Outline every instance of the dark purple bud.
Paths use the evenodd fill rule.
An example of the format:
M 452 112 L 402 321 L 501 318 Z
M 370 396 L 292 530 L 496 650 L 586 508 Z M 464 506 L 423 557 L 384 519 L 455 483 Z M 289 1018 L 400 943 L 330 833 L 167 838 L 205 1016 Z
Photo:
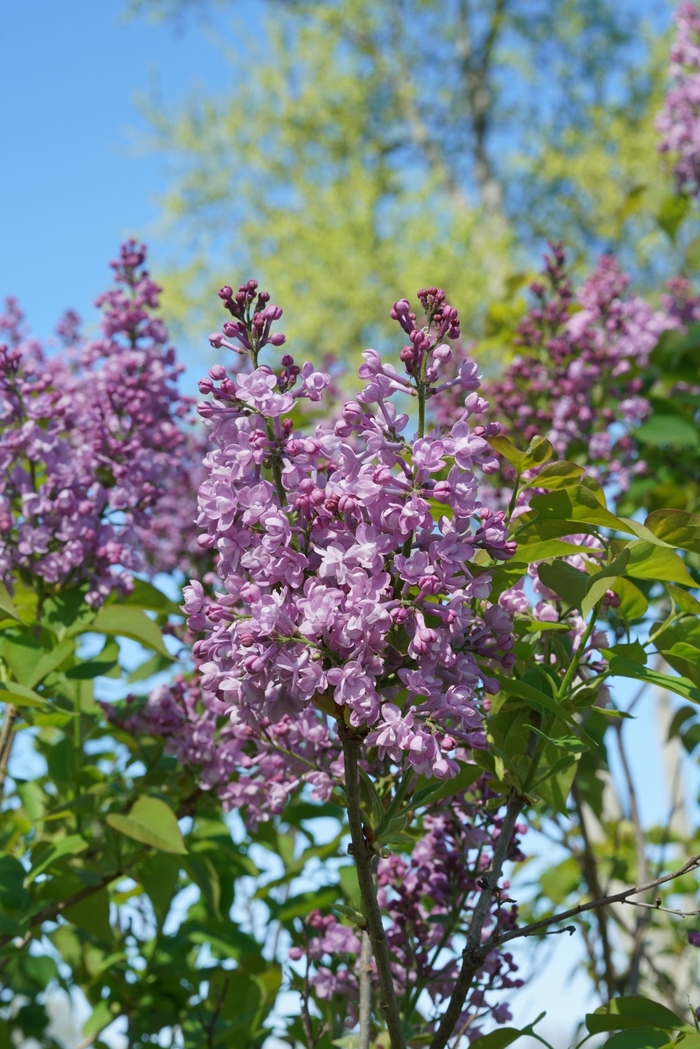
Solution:
M 233 290 L 230 286 L 226 285 L 221 288 L 218 293 L 219 297 L 224 301 L 232 298 L 233 294 Z
M 279 346 L 283 345 L 286 341 L 286 335 L 283 333 L 274 333 L 270 338 L 270 343 L 274 346 Z
M 281 358 L 280 364 L 284 367 L 289 367 L 294 364 L 294 358 L 289 354 L 284 354 Z
M 694 931 L 688 932 L 688 940 L 689 944 L 696 947 L 700 947 L 700 932 Z

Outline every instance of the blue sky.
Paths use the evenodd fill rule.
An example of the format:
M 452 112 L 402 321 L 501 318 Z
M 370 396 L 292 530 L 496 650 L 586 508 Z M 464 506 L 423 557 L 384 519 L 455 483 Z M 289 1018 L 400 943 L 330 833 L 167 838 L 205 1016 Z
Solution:
M 123 17 L 124 0 L 71 0 L 63 4 L 42 0 L 27 4 L 6 0 L 0 6 L 0 140 L 5 147 L 0 173 L 0 296 L 17 295 L 37 335 L 48 336 L 61 312 L 69 305 L 93 320 L 92 301 L 109 281 L 108 263 L 124 235 L 147 234 L 157 215 L 156 197 L 166 184 L 162 160 L 135 146 L 146 129 L 135 99 L 157 86 L 163 98 L 174 102 L 196 81 L 210 89 L 224 89 L 230 73 L 212 45 L 192 22 L 179 33 L 175 28 L 151 25 L 144 17 L 128 21 Z

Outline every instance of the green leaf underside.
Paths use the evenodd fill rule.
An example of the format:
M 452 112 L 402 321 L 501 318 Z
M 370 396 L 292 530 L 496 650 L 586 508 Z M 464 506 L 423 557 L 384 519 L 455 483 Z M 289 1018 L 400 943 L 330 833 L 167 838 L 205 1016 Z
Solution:
M 631 996 L 623 998 L 615 998 L 591 1014 L 586 1014 L 586 1026 L 590 1034 L 619 1030 L 653 1027 L 668 1031 L 676 1030 L 684 1026 L 684 1022 L 664 1006 L 639 996 Z
M 123 605 L 109 605 L 102 608 L 92 623 L 81 626 L 80 632 L 95 632 L 124 637 L 134 640 L 170 659 L 172 659 L 163 641 L 161 632 L 156 623 L 147 616 L 143 610 Z

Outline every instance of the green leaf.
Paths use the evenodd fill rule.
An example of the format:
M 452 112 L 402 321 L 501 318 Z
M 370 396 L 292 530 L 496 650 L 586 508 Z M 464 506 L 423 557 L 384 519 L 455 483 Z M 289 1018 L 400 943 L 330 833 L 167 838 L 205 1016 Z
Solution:
M 506 436 L 494 436 L 487 439 L 492 448 L 512 465 L 520 473 L 547 461 L 553 453 L 553 447 L 547 439 L 541 436 L 534 437 L 526 451 L 522 453 Z
M 0 682 L 0 702 L 7 702 L 19 707 L 25 707 L 36 708 L 43 711 L 51 711 L 55 709 L 49 702 L 33 690 L 18 683 L 10 681 L 11 682 Z
M 26 878 L 26 884 L 31 884 L 37 876 L 45 871 L 54 863 L 65 856 L 79 854 L 89 847 L 87 841 L 79 835 L 69 835 L 53 843 L 48 850 L 42 852 L 38 858 L 37 864 L 32 866 L 31 870 Z
M 611 583 L 611 588 L 620 599 L 620 604 L 615 610 L 616 614 L 628 622 L 641 618 L 645 615 L 648 608 L 648 601 L 644 594 L 628 579 L 618 577 Z
M 61 641 L 52 649 L 48 651 L 32 638 L 23 637 L 10 641 L 6 641 L 3 649 L 4 655 L 15 676 L 21 684 L 31 689 L 69 657 L 74 649 L 74 642 L 70 640 Z
M 689 243 L 685 250 L 685 258 L 688 268 L 693 269 L 698 269 L 700 266 L 700 236 L 695 236 Z
M 16 858 L 8 854 L 1 854 L 0 859 L 0 906 L 11 911 L 22 911 L 28 909 L 31 903 L 30 898 L 24 887 L 24 881 L 26 874 L 26 870 Z
M 82 1033 L 86 1038 L 94 1038 L 112 1022 L 118 1014 L 118 1008 L 113 1012 L 109 1002 L 103 998 L 98 1003 L 91 1015 L 85 1023 L 82 1029 Z
M 542 583 L 572 605 L 580 610 L 587 591 L 589 578 L 587 574 L 562 561 L 557 560 L 551 563 L 543 563 L 538 566 L 538 575 Z
M 19 613 L 12 600 L 5 584 L 0 580 L 0 611 L 4 613 L 6 616 L 21 622 L 21 619 Z
M 504 458 L 521 473 L 522 470 L 522 464 L 526 454 L 516 448 L 514 444 L 505 436 L 494 436 L 487 438 L 488 442 L 495 452 Z
M 634 437 L 644 444 L 656 446 L 668 446 L 679 449 L 697 448 L 700 444 L 700 435 L 697 428 L 691 419 L 675 414 L 664 414 L 656 413 L 634 430 Z
M 42 819 L 45 811 L 44 801 L 45 797 L 40 785 L 36 780 L 24 781 L 15 780 L 17 793 L 30 820 L 37 822 Z
M 671 549 L 662 548 L 636 539 L 628 548 L 630 557 L 625 574 L 633 578 L 646 579 L 658 581 L 679 583 L 693 588 L 695 584 L 690 576 L 682 559 Z
M 171 854 L 159 852 L 148 856 L 138 865 L 137 876 L 151 901 L 159 924 L 163 924 L 170 908 L 177 884 L 180 868 L 180 861 Z
M 271 899 L 267 901 L 273 918 L 281 922 L 289 921 L 293 918 L 305 916 L 315 909 L 321 909 L 329 907 L 336 902 L 340 894 L 338 886 L 328 887 L 315 891 L 298 894 L 279 904 L 274 903 Z
M 610 564 L 589 578 L 585 596 L 581 604 L 581 611 L 584 618 L 588 616 L 597 603 L 605 596 L 614 578 L 621 576 L 626 569 L 630 558 L 629 547 L 621 551 L 617 558 Z
M 648 655 L 643 645 L 637 640 L 631 643 L 622 643 L 616 644 L 607 649 L 602 650 L 604 656 L 608 660 L 619 657 L 641 666 L 646 666 Z
M 172 601 L 161 591 L 149 582 L 136 578 L 134 582 L 132 592 L 127 596 L 120 599 L 119 604 L 178 616 L 182 618 L 184 614 L 178 605 Z
M 109 918 L 109 899 L 106 887 L 90 895 L 62 912 L 64 918 L 83 929 L 105 944 L 109 945 L 113 943 L 114 937 Z
M 128 676 L 128 681 L 131 683 L 148 679 L 148 678 L 169 668 L 172 663 L 172 657 L 165 658 L 161 653 L 154 653 L 154 655 L 134 669 Z
M 127 815 L 111 813 L 106 817 L 106 821 L 112 828 L 129 837 L 144 844 L 153 846 L 164 852 L 178 854 L 187 854 L 175 814 L 162 800 L 147 795 L 138 798 Z
M 619 1032 L 615 1034 L 604 1043 L 603 1049 L 660 1049 L 668 1043 L 668 1034 L 656 1028 L 649 1028 L 641 1027 Z
M 667 584 L 666 588 L 670 596 L 676 605 L 679 611 L 691 613 L 696 615 L 700 613 L 700 602 L 694 597 L 686 591 L 672 584 Z
M 589 547 L 581 547 L 556 538 L 552 539 L 529 541 L 518 545 L 516 555 L 519 560 L 525 561 L 529 564 L 542 560 L 558 557 L 572 556 L 577 554 L 586 553 L 590 555 L 591 551 Z
M 525 1036 L 528 1032 L 513 1028 L 507 1027 L 500 1027 L 476 1039 L 470 1043 L 470 1049 L 505 1049 L 521 1037 Z
M 655 535 L 673 547 L 677 547 L 698 553 L 700 553 L 700 516 L 679 509 L 660 509 L 650 513 L 645 522 L 645 526 Z
M 658 687 L 669 690 L 695 703 L 700 704 L 700 689 L 690 680 L 686 678 L 673 676 L 661 673 L 628 661 L 616 656 L 609 665 L 609 674 L 613 677 L 624 677 L 647 682 Z
M 580 484 L 573 488 L 569 488 L 533 497 L 530 501 L 531 508 L 537 512 L 541 520 L 546 521 L 550 520 L 580 522 L 595 526 L 605 527 L 635 535 L 627 525 L 607 510 L 587 487 Z M 572 529 L 572 534 L 577 530 Z
M 671 194 L 662 198 L 655 216 L 658 224 L 667 234 L 672 242 L 675 242 L 677 232 L 684 219 L 689 207 L 688 197 L 678 194 Z
M 65 672 L 66 677 L 70 680 L 93 680 L 99 676 L 106 676 L 117 664 L 117 659 L 109 662 L 97 658 L 79 663 Z
M 199 887 L 205 900 L 216 917 L 220 919 L 221 886 L 219 876 L 214 866 L 207 856 L 190 852 L 187 859 L 183 861 L 183 865 L 194 883 Z
M 223 956 L 232 958 L 238 962 L 243 956 L 259 951 L 259 945 L 253 937 L 243 932 L 231 921 L 208 920 L 189 923 L 185 929 L 189 942 L 196 944 L 206 944 Z
M 664 1006 L 640 996 L 631 996 L 620 998 L 615 998 L 585 1018 L 586 1026 L 590 1034 L 594 1034 L 623 1029 L 653 1027 L 665 1030 L 675 1030 L 684 1026 L 684 1022 Z
M 547 461 L 553 455 L 553 447 L 547 439 L 541 436 L 536 436 L 531 440 L 520 468 L 525 470 L 530 469 Z
M 159 653 L 173 661 L 164 643 L 160 629 L 154 621 L 148 618 L 142 610 L 121 605 L 109 605 L 102 608 L 93 622 L 80 628 L 79 632 L 95 632 L 130 638 Z
M 585 472 L 583 467 L 565 460 L 561 460 L 547 465 L 537 476 L 536 481 L 537 486 L 552 490 L 564 489 L 577 486 L 581 477 Z
M 582 731 L 581 727 L 557 701 L 538 689 L 521 679 L 509 678 L 496 674 L 492 674 L 499 682 L 502 691 L 507 694 L 524 700 L 528 705 L 533 707 L 539 711 L 541 707 L 554 713 L 573 728 L 580 732 Z

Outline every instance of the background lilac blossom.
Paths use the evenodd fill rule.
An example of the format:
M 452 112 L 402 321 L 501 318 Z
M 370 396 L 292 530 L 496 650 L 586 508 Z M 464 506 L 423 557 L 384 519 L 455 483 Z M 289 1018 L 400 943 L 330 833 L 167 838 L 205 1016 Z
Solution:
M 190 404 L 178 394 L 176 382 L 181 370 L 157 312 L 159 290 L 145 268 L 146 250 L 132 241 L 122 246 L 119 259 L 112 263 L 116 284 L 97 299 L 103 314 L 99 339 L 81 339 L 76 315 L 68 313 L 57 328 L 64 347 L 60 354 L 48 356 L 37 341 L 25 336 L 22 313 L 11 299 L 0 322 L 5 342 L 0 351 L 2 431 L 0 438 L 0 570 L 7 585 L 39 578 L 47 592 L 87 581 L 92 604 L 100 603 L 115 586 L 128 589 L 131 572 L 146 570 L 149 560 L 153 571 L 170 570 L 183 561 L 182 538 L 186 546 L 193 506 L 192 479 L 195 462 L 181 424 Z M 172 524 L 178 528 L 179 540 L 167 547 L 151 527 L 177 499 L 178 513 Z

